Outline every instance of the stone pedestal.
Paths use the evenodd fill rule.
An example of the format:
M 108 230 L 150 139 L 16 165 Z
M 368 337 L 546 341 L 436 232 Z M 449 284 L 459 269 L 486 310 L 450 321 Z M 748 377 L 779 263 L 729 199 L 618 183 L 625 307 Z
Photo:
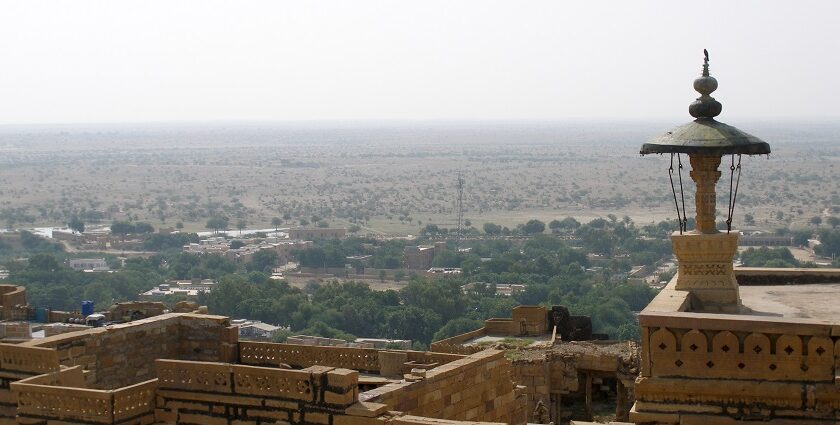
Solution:
M 733 260 L 738 244 L 738 233 L 734 231 L 730 233 L 715 233 L 711 234 L 691 232 L 683 234 L 674 233 L 671 238 L 674 252 L 678 261 L 678 275 L 675 289 L 689 291 L 693 294 L 695 300 L 699 302 L 695 309 L 707 312 L 738 313 L 741 305 L 738 286 L 733 269 Z

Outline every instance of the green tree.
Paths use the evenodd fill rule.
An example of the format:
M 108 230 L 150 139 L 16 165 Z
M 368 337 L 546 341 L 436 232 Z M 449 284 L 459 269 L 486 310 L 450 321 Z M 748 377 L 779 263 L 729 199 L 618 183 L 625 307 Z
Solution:
M 751 247 L 738 254 L 743 266 L 752 267 L 790 268 L 802 266 L 795 258 L 789 249 L 784 247 L 778 248 L 770 248 L 766 247 L 756 248 Z
M 225 216 L 212 216 L 207 222 L 205 227 L 209 229 L 213 230 L 214 233 L 218 233 L 219 230 L 227 229 L 229 222 L 229 218 Z
M 251 260 L 247 265 L 247 269 L 253 271 L 260 271 L 268 273 L 271 273 L 272 269 L 277 266 L 279 257 L 276 251 L 269 249 L 261 249 L 252 255 Z
M 271 223 L 275 230 L 275 232 L 278 231 L 279 227 L 283 222 L 280 217 L 273 217 L 271 221 Z
M 459 317 L 449 321 L 433 335 L 432 341 L 439 341 L 445 339 L 478 329 L 484 325 L 481 321 L 464 317 Z
M 242 233 L 242 229 L 243 231 L 247 226 L 247 221 L 245 220 L 239 220 L 237 223 L 237 229 L 239 230 L 239 234 L 241 237 Z
M 385 314 L 383 326 L 383 332 L 386 337 L 396 339 L 409 339 L 427 344 L 431 342 L 432 337 L 441 325 L 441 320 L 440 316 L 429 310 L 413 306 L 392 309 Z
M 487 223 L 484 223 L 483 228 L 484 232 L 489 235 L 497 235 L 501 234 L 502 230 L 501 226 L 494 223 L 489 222 L 485 222 Z
M 539 234 L 545 232 L 545 224 L 541 221 L 535 219 L 531 219 L 525 224 L 522 229 L 524 233 L 529 234 Z
M 152 233 L 156 230 L 154 228 L 151 224 L 144 222 L 137 222 L 134 227 L 135 227 L 135 232 L 141 234 L 145 234 Z
M 110 227 L 111 233 L 115 235 L 126 235 L 135 232 L 135 228 L 134 224 L 126 221 L 114 221 Z
M 400 290 L 400 294 L 405 306 L 413 306 L 435 312 L 441 319 L 447 321 L 457 317 L 461 316 L 465 308 L 464 296 L 457 281 L 444 279 L 438 279 L 426 281 L 417 279 L 410 281 L 408 285 Z
M 27 266 L 28 269 L 36 270 L 41 271 L 53 271 L 58 270 L 60 266 L 54 255 L 50 254 L 36 254 L 28 259 Z
M 73 216 L 69 221 L 67 224 L 70 229 L 75 232 L 82 233 L 84 232 L 85 228 L 85 223 L 77 216 Z
M 831 258 L 832 257 L 836 258 L 840 256 L 840 230 L 824 229 L 819 234 L 820 244 L 815 247 L 815 252 L 820 255 Z

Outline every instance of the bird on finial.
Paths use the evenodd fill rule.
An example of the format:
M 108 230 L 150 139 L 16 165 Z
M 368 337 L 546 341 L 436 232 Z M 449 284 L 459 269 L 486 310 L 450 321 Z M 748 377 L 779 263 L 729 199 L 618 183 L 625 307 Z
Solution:
M 716 90 L 718 86 L 717 80 L 709 75 L 709 58 L 708 51 L 704 48 L 704 60 L 702 76 L 696 79 L 693 85 L 695 90 L 702 95 L 689 106 L 689 113 L 696 118 L 713 118 L 721 113 L 722 107 L 720 103 L 709 95 Z

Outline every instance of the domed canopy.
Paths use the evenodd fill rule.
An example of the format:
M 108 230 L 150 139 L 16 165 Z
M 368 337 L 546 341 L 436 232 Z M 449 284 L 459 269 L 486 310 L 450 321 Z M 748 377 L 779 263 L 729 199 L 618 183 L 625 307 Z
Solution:
M 718 86 L 717 80 L 709 75 L 708 52 L 704 50 L 705 57 L 702 75 L 694 81 L 694 88 L 702 95 L 689 106 L 689 113 L 696 118 L 693 122 L 677 127 L 643 145 L 640 151 L 641 155 L 657 153 L 679 153 L 709 155 L 745 154 L 747 155 L 770 154 L 769 144 L 756 137 L 714 119 L 722 110 L 722 105 L 710 95 Z
M 679 153 L 713 155 L 746 154 L 746 155 L 767 154 L 771 152 L 769 144 L 756 137 L 731 126 L 717 121 L 712 118 L 699 118 L 694 121 L 677 127 L 643 145 L 640 154 L 667 153 Z

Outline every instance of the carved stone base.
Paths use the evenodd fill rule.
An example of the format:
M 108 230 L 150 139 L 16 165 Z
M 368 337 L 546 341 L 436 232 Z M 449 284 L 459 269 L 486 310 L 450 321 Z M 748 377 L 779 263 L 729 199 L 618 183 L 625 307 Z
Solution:
M 698 304 L 695 309 L 707 312 L 713 312 L 736 313 L 740 311 L 741 304 L 738 286 L 733 269 L 733 258 L 737 250 L 738 240 L 738 232 L 726 233 L 705 234 L 690 232 L 681 235 L 677 233 L 672 235 L 673 249 L 678 261 L 678 274 L 675 289 L 679 290 L 690 291 Z

